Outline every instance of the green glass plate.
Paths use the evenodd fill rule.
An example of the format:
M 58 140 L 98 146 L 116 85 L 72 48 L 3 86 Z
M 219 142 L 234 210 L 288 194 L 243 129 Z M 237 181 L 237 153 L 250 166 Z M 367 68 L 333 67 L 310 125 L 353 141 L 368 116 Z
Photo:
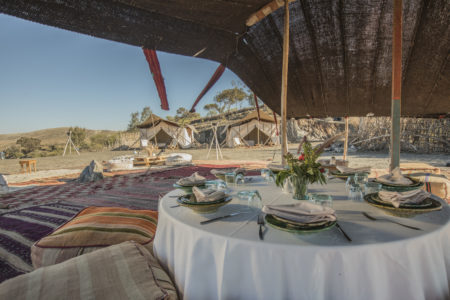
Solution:
M 218 208 L 227 204 L 230 203 L 233 198 L 230 196 L 214 201 L 208 202 L 192 202 L 192 200 L 190 196 L 186 197 L 187 196 L 179 196 L 181 197 L 177 198 L 177 202 L 182 206 L 188 207 L 189 208 L 198 213 L 211 213 L 217 211 Z
M 386 213 L 396 216 L 403 217 L 411 217 L 417 214 L 424 213 L 441 210 L 443 205 L 437 200 L 431 198 L 427 198 L 426 201 L 431 201 L 431 205 L 427 207 L 417 207 L 413 208 L 407 207 L 409 208 L 403 207 L 395 208 L 394 206 L 385 204 L 378 202 L 373 199 L 373 195 L 377 194 L 368 194 L 363 197 L 367 203 L 375 207 L 385 210 Z
M 408 185 L 404 185 L 398 184 L 387 183 L 380 181 L 377 179 L 374 180 L 374 181 L 383 185 L 383 186 L 394 187 L 419 187 L 423 185 L 419 180 L 412 178 L 408 176 L 405 176 L 405 178 L 407 178 L 412 181 L 412 183 Z
M 313 224 L 308 224 L 308 226 L 302 225 L 299 224 L 295 225 L 289 222 L 281 221 L 280 219 L 276 219 L 273 215 L 267 214 L 265 218 L 266 222 L 271 226 L 277 229 L 294 233 L 305 233 L 316 232 L 329 229 L 335 225 L 337 221 L 328 221 L 323 224 L 323 222 L 318 222 L 320 223 L 314 224 L 317 226 L 310 226 Z
M 420 203 L 404 203 L 400 204 L 400 208 L 412 208 L 410 209 L 424 208 L 429 207 L 433 205 L 432 199 L 430 198 L 426 198 L 425 200 Z M 372 200 L 376 203 L 383 204 L 381 205 L 392 206 L 393 208 L 393 204 L 390 202 L 382 200 L 379 196 L 378 193 L 373 193 L 375 194 L 371 194 Z

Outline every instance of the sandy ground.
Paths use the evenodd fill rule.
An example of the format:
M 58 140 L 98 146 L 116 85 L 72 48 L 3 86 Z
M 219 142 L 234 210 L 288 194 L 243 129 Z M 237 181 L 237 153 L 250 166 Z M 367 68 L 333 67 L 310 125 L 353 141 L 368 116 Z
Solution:
M 65 156 L 36 158 L 38 172 L 30 174 L 26 174 L 20 173 L 19 159 L 0 160 L 0 174 L 7 175 L 8 182 L 22 182 L 40 178 L 45 178 L 57 176 L 65 176 L 71 174 L 79 174 L 83 168 L 89 164 L 91 160 L 96 160 L 100 162 L 105 161 L 121 155 L 133 155 L 134 151 L 106 151 L 102 152 L 93 152 L 83 153 L 79 156 L 74 154 Z M 223 159 L 230 163 L 238 163 L 243 161 L 252 162 L 258 165 L 265 163 L 278 162 L 281 160 L 280 151 L 280 147 L 274 147 L 252 148 L 222 149 Z M 350 167 L 369 166 L 373 168 L 382 169 L 388 168 L 389 164 L 389 154 L 377 152 L 356 152 L 349 154 Z M 426 163 L 440 168 L 444 174 L 449 174 L 450 168 L 445 167 L 450 160 L 450 155 L 446 154 L 427 154 L 401 153 L 401 163 Z M 217 164 L 218 163 L 225 163 L 220 158 L 217 162 L 216 152 L 213 148 L 208 158 L 208 149 L 180 149 L 175 151 L 167 151 L 166 154 L 177 152 L 191 154 L 194 160 L 203 163 Z M 320 158 L 329 158 L 333 156 L 341 158 L 343 154 L 326 152 Z M 290 152 L 295 153 L 298 145 L 292 143 L 289 147 Z

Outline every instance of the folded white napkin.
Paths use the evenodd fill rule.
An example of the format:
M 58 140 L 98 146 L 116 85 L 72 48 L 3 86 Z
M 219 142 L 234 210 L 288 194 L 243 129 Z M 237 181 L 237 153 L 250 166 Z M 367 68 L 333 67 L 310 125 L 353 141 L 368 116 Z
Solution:
M 336 166 L 336 167 L 340 172 L 345 174 L 354 173 L 370 173 L 371 169 L 371 167 L 366 167 L 352 168 L 344 166 Z
M 301 201 L 300 203 L 284 205 L 265 205 L 262 210 L 265 214 L 271 214 L 287 220 L 302 223 L 313 223 L 323 221 L 332 221 L 336 220 L 335 211 L 331 208 L 318 205 L 305 201 Z
M 206 180 L 206 178 L 198 174 L 198 172 L 196 172 L 191 175 L 191 176 L 183 178 L 177 181 L 177 184 L 182 186 L 189 185 L 196 185 L 203 184 Z
M 394 207 L 399 208 L 400 204 L 409 203 L 413 203 L 417 204 L 421 202 L 430 197 L 429 193 L 421 189 L 409 191 L 403 192 L 392 192 L 383 190 L 378 193 L 380 199 L 384 201 L 391 202 Z
M 208 189 L 202 190 L 197 187 L 194 186 L 192 190 L 196 198 L 197 202 L 209 202 L 221 199 L 226 197 L 226 194 L 222 191 L 212 189 Z
M 397 167 L 389 174 L 383 175 L 377 178 L 377 181 L 384 183 L 392 184 L 405 185 L 411 185 L 413 182 L 409 179 L 405 177 L 401 174 L 401 170 Z

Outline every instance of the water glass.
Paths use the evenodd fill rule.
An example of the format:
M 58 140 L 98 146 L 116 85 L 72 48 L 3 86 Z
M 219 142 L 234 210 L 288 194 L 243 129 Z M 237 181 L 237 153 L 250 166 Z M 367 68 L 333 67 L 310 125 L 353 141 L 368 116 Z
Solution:
M 282 188 L 282 192 L 285 193 L 293 193 L 293 189 L 294 189 L 293 183 L 291 177 L 287 177 L 284 181 Z
M 362 192 L 360 187 L 359 184 L 352 184 L 349 189 L 349 199 L 355 202 L 362 202 L 363 198 Z
M 374 193 L 378 193 L 382 188 L 382 185 L 378 183 L 374 182 L 366 182 L 364 188 L 364 193 L 365 195 Z
M 243 185 L 245 182 L 245 178 L 243 174 L 237 174 L 234 179 L 235 186 L 236 185 Z
M 261 178 L 262 176 L 265 180 L 267 175 L 268 177 L 268 175 L 271 170 L 266 168 L 267 169 L 261 169 Z
M 225 182 L 228 184 L 233 184 L 235 181 L 235 175 L 232 171 L 231 173 L 226 173 L 225 176 Z
M 242 191 L 238 192 L 238 198 L 242 201 L 246 201 L 249 208 L 254 208 L 261 209 L 262 207 L 262 198 L 258 191 L 259 190 L 244 190 L 246 191 Z
M 349 192 L 350 188 L 353 184 L 356 184 L 356 181 L 355 176 L 357 175 L 351 175 L 353 176 L 348 176 L 347 178 L 345 187 L 347 192 Z
M 310 195 L 309 193 L 309 198 L 312 203 L 326 207 L 332 207 L 332 199 L 331 195 L 325 194 L 319 194 L 311 193 Z
M 227 188 L 227 184 L 222 180 L 210 180 L 205 182 L 205 188 L 208 189 L 220 190 L 224 190 Z
M 355 183 L 359 184 L 359 185 L 361 189 L 362 190 L 365 184 L 368 180 L 368 174 L 366 173 L 358 173 L 356 174 L 355 175 Z

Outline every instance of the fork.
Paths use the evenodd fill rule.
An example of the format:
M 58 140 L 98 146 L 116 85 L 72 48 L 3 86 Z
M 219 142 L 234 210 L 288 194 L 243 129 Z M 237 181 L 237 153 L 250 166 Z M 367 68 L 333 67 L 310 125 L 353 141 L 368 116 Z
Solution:
M 415 227 L 403 224 L 393 220 L 385 218 L 376 218 L 372 216 L 371 216 L 367 213 L 366 212 L 362 212 L 363 215 L 367 218 L 373 221 L 382 220 L 394 223 L 401 226 L 415 230 L 422 230 L 422 229 Z
M 265 226 L 264 216 L 261 214 L 258 215 L 258 219 L 257 223 L 259 224 L 259 236 L 260 240 L 264 240 L 263 232 L 262 227 L 263 226 Z

